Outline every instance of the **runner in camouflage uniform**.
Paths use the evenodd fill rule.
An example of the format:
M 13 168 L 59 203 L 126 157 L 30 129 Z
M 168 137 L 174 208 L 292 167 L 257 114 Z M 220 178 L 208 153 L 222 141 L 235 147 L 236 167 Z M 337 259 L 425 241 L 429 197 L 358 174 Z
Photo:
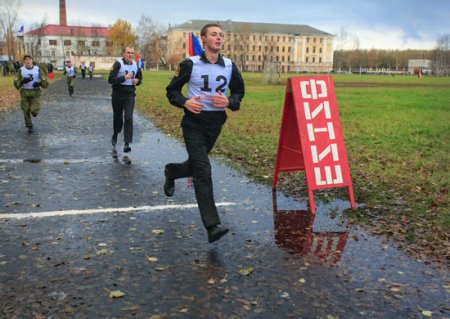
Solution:
M 21 107 L 23 111 L 25 123 L 29 133 L 33 133 L 33 124 L 30 116 L 36 117 L 40 110 L 40 100 L 41 92 L 40 87 L 47 88 L 49 85 L 46 74 L 41 68 L 33 64 L 33 58 L 29 55 L 25 55 L 23 60 L 24 64 L 17 73 L 14 79 L 14 86 L 20 91 L 21 99 Z

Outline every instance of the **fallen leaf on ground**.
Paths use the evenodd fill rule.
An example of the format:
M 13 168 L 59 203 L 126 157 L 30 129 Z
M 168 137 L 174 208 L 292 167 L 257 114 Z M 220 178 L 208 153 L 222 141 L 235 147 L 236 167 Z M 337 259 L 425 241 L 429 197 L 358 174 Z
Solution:
M 109 296 L 111 298 L 120 298 L 126 295 L 125 293 L 119 290 L 114 290 L 116 291 L 110 291 Z
M 254 268 L 252 267 L 248 267 L 246 268 L 241 269 L 240 268 L 239 273 L 244 276 L 250 275 L 253 272 Z

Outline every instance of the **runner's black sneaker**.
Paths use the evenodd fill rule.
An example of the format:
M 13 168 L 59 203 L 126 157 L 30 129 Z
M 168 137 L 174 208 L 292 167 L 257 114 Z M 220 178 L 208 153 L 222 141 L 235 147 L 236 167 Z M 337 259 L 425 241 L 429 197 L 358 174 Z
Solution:
M 207 229 L 208 235 L 208 239 L 209 243 L 216 241 L 226 234 L 230 230 L 227 228 L 223 228 L 219 226 L 215 225 L 215 226 L 210 227 Z
M 125 143 L 123 151 L 126 153 L 131 152 L 131 148 L 128 143 Z
M 165 182 L 163 187 L 165 195 L 168 197 L 172 197 L 174 193 L 175 187 L 174 179 L 171 178 L 169 170 L 166 166 L 164 170 L 165 178 Z

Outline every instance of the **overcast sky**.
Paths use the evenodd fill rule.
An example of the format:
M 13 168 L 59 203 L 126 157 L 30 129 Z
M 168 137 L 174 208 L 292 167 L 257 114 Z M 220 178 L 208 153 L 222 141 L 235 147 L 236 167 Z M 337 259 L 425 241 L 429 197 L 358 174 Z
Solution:
M 223 1 L 185 0 L 66 0 L 68 25 L 90 25 L 111 26 L 118 18 L 126 20 L 136 27 L 142 15 L 148 16 L 155 22 L 162 26 L 181 24 L 191 19 L 222 20 L 230 19 L 234 21 L 294 24 L 305 24 L 337 36 L 343 28 L 347 34 L 346 49 L 355 48 L 355 39 L 359 39 L 359 47 L 365 49 L 434 49 L 438 38 L 446 34 L 450 34 L 450 0 L 318 0 L 314 1 L 294 0 L 229 0 Z M 18 25 L 24 24 L 26 32 L 35 23 L 59 24 L 59 0 L 22 0 L 18 18 Z

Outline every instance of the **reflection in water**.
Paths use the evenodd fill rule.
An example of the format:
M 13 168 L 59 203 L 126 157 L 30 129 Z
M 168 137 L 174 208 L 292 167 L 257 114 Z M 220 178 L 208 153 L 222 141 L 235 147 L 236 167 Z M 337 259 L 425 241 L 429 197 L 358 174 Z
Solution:
M 323 263 L 333 265 L 339 261 L 343 252 L 348 236 L 348 231 L 323 232 L 325 231 L 315 232 L 313 226 L 316 215 L 306 210 L 278 210 L 277 206 L 276 191 L 273 194 L 274 224 L 274 231 L 276 244 L 290 252 L 299 254 L 303 256 L 314 256 L 319 258 Z

